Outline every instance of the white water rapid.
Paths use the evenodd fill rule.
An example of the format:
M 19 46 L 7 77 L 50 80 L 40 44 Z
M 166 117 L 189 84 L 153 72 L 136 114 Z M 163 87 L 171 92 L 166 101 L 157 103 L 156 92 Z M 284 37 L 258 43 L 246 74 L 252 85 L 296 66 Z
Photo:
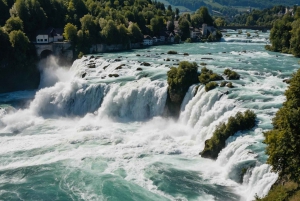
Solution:
M 272 128 L 272 118 L 285 100 L 284 93 L 288 85 L 282 81 L 290 76 L 298 68 L 296 59 L 288 55 L 264 51 L 264 43 L 268 37 L 268 33 L 248 38 L 233 32 L 220 43 L 199 43 L 159 46 L 119 53 L 110 53 L 98 55 L 89 55 L 75 61 L 70 69 L 59 67 L 52 57 L 40 65 L 42 80 L 39 90 L 0 94 L 0 200 L 173 200 L 229 200 L 251 201 L 256 196 L 264 197 L 278 177 L 266 163 L 266 158 L 263 132 Z M 207 68 L 222 75 L 225 68 L 233 69 L 241 75 L 241 80 L 232 81 L 234 88 L 220 87 L 206 92 L 203 86 L 191 86 L 181 106 L 180 118 L 176 121 L 165 117 L 164 113 L 167 96 L 167 72 L 171 66 L 177 66 L 181 60 L 196 62 L 201 70 L 201 63 L 206 63 Z M 226 146 L 220 153 L 216 161 L 202 158 L 198 153 L 203 150 L 205 140 L 211 138 L 216 126 L 233 116 L 248 109 L 254 111 L 257 116 L 257 126 L 250 130 L 237 133 L 226 141 Z M 178 55 L 166 55 L 169 50 L 178 51 Z M 184 57 L 185 52 L 190 54 Z

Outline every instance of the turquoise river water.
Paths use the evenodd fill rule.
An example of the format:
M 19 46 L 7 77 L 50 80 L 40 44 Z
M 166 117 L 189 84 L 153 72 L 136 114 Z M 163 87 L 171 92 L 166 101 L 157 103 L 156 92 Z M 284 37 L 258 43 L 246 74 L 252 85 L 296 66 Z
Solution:
M 289 78 L 299 67 L 297 59 L 289 55 L 268 52 L 263 48 L 268 41 L 268 33 L 259 33 L 258 37 L 252 30 L 252 37 L 247 38 L 245 34 L 237 36 L 235 32 L 218 43 L 197 43 L 161 46 L 118 53 L 110 53 L 84 57 L 75 61 L 70 69 L 58 66 L 52 57 L 40 64 L 42 71 L 42 81 L 39 90 L 8 93 L 0 95 L 0 200 L 72 200 L 147 201 L 174 200 L 179 201 L 192 200 L 219 200 L 224 201 L 239 200 L 248 201 L 253 200 L 255 195 L 265 196 L 278 177 L 266 163 L 265 149 L 263 132 L 272 128 L 271 120 L 285 99 L 284 95 L 287 85 L 283 80 Z M 167 95 L 167 72 L 171 66 L 177 66 L 182 59 L 199 64 L 205 62 L 208 68 L 220 74 L 227 68 L 233 69 L 241 75 L 241 79 L 233 82 L 234 88 L 217 88 L 206 93 L 203 87 L 191 86 L 182 104 L 180 118 L 176 121 L 163 116 Z M 249 108 L 257 114 L 257 126 L 250 131 L 240 132 L 229 138 L 216 161 L 202 158 L 198 154 L 204 147 L 205 140 L 211 137 L 216 126 L 221 122 L 226 122 L 230 116 Z M 178 55 L 166 55 L 169 50 L 178 51 Z M 149 62 L 151 66 L 144 66 L 141 62 Z M 119 77 L 109 76 L 117 73 Z M 95 68 L 88 67 L 95 64 Z M 188 53 L 189 57 L 182 54 Z

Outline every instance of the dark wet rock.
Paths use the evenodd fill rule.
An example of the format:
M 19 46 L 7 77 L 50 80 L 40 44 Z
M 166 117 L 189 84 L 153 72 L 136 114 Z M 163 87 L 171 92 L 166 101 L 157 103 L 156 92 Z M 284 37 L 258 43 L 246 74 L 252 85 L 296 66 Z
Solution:
M 105 70 L 109 65 L 105 66 L 102 68 Z
M 84 78 L 86 78 L 84 77 L 88 74 L 86 72 L 82 74 L 81 77 Z
M 125 64 L 122 64 L 115 69 L 116 70 L 122 69 L 123 66 L 125 66 Z
M 137 71 L 142 71 L 143 69 L 139 67 L 138 69 L 137 67 Z
M 210 58 L 205 57 L 200 59 L 204 60 L 213 60 L 215 59 L 211 58 Z
M 189 54 L 187 53 L 182 54 L 185 56 L 189 56 Z
M 90 64 L 89 66 L 88 64 L 88 68 L 96 68 L 95 64 Z
M 291 80 L 289 79 L 285 79 L 282 81 L 286 83 L 289 84 Z
M 147 66 L 151 66 L 151 64 L 146 62 L 144 62 L 140 65 Z
M 176 51 L 171 50 L 166 53 L 168 54 L 178 54 L 177 51 Z
M 107 76 L 112 77 L 119 77 L 119 75 L 117 74 L 110 74 Z

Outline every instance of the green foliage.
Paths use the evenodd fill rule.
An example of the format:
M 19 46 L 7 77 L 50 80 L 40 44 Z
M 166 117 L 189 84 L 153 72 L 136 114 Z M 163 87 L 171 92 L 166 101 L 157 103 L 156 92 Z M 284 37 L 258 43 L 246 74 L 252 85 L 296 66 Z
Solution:
M 203 151 L 199 153 L 202 157 L 207 158 L 215 159 L 217 158 L 219 153 L 225 146 L 225 142 L 227 138 L 233 135 L 237 132 L 239 131 L 252 129 L 255 125 L 256 114 L 252 111 L 248 110 L 243 113 L 239 112 L 234 116 L 236 117 L 231 117 L 229 118 L 227 124 L 223 123 L 219 124 L 213 134 L 212 138 L 208 140 L 205 141 L 205 147 Z
M 131 41 L 134 42 L 141 42 L 143 40 L 143 36 L 141 31 L 137 24 L 135 23 L 131 23 L 128 28 L 129 33 Z
M 23 52 L 26 52 L 29 46 L 30 42 L 27 36 L 22 31 L 18 30 L 19 31 L 14 31 L 10 32 L 9 37 L 11 45 L 15 50 Z
M 18 17 L 12 17 L 10 18 L 6 21 L 5 28 L 7 32 L 10 32 L 15 30 L 15 31 L 19 30 L 23 31 L 24 27 L 23 29 L 23 21 Z
M 167 72 L 168 77 L 167 82 L 168 80 L 169 90 L 172 91 L 178 91 L 181 93 L 185 94 L 190 86 L 194 84 L 199 82 L 197 78 L 198 75 L 197 70 L 197 65 L 194 61 L 194 63 L 190 63 L 186 61 L 183 61 L 179 63 L 179 67 L 178 68 L 172 67 L 168 73 Z
M 45 28 L 47 23 L 47 16 L 40 4 L 39 1 L 35 0 L 16 0 L 15 4 L 11 7 L 10 13 L 12 17 L 18 17 L 23 21 L 24 25 L 24 31 L 29 37 L 30 38 L 35 38 L 35 34 L 36 30 Z
M 288 89 L 285 93 L 286 97 L 286 101 L 283 103 L 283 107 L 279 109 L 273 121 L 273 129 L 265 133 L 265 142 L 267 145 L 266 152 L 269 156 L 268 160 L 267 162 L 273 166 L 273 170 L 277 172 L 281 178 L 282 177 L 287 176 L 290 180 L 300 184 L 300 158 L 299 156 L 300 144 L 299 138 L 300 130 L 300 71 L 299 69 L 296 74 L 295 73 L 290 81 L 290 85 Z
M 266 46 L 266 49 L 269 50 L 277 52 L 290 53 L 297 57 L 300 57 L 300 29 L 299 27 L 300 23 L 300 19 L 296 16 L 298 16 L 298 9 L 300 13 L 300 11 L 299 7 L 298 7 L 294 16 L 295 17 L 293 17 L 288 14 L 285 15 L 282 20 L 277 20 L 274 24 L 270 34 L 270 40 L 272 45 L 270 46 Z
M 257 9 L 253 10 L 252 12 L 248 12 L 243 14 L 238 15 L 234 17 L 232 22 L 230 23 L 233 25 L 237 25 L 256 26 L 272 26 L 275 22 L 277 20 L 282 18 L 282 15 L 277 13 L 285 13 L 285 6 L 278 6 L 279 4 L 271 8 L 271 5 L 269 8 L 261 10 Z
M 181 39 L 184 41 L 185 40 L 190 37 L 190 22 L 186 19 L 182 19 L 179 23 L 179 27 L 182 33 Z
M 205 87 L 205 91 L 207 92 L 217 87 L 219 85 L 215 82 L 210 82 L 206 84 Z
M 63 36 L 68 40 L 75 42 L 77 37 L 77 27 L 74 25 L 70 23 L 69 23 L 64 27 L 64 31 Z
M 214 81 L 223 80 L 223 77 L 206 68 L 207 67 L 203 67 L 201 70 L 201 73 L 199 77 L 198 76 L 200 83 L 205 84 L 209 83 L 210 81 Z
M 274 200 L 278 201 L 295 200 L 299 200 L 300 194 L 299 188 L 297 184 L 293 182 L 286 182 L 282 185 L 278 184 L 278 183 L 273 186 L 266 197 L 262 198 L 260 198 L 256 196 L 256 201 L 274 201 Z
M 240 75 L 234 71 L 229 69 L 225 69 L 224 72 L 224 73 L 227 77 L 229 80 L 236 80 L 240 79 Z

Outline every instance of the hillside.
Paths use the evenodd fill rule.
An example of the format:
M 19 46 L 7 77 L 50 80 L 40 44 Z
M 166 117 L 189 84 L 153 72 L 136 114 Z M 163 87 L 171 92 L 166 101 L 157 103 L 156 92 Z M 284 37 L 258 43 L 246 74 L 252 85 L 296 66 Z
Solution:
M 284 1 L 276 0 L 263 0 L 265 1 L 257 0 L 165 0 L 169 3 L 174 6 L 182 6 L 193 11 L 197 10 L 199 7 L 204 6 L 208 7 L 209 9 L 213 9 L 218 11 L 230 7 L 232 8 L 233 7 L 239 10 L 243 10 L 250 6 L 251 7 L 255 8 L 262 9 L 270 7 L 277 5 L 292 6 L 300 3 L 299 2 L 298 0 L 288 0 Z

